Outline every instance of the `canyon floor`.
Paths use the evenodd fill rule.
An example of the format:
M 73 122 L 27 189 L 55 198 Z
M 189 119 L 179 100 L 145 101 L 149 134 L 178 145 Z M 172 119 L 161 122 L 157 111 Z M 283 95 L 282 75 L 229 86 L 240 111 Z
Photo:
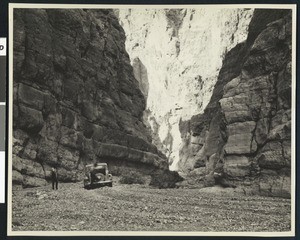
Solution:
M 290 199 L 255 196 L 246 196 L 237 189 L 223 189 L 219 187 L 200 189 L 157 189 L 142 185 L 121 185 L 117 183 L 111 188 L 107 187 L 91 190 L 84 190 L 81 183 L 65 183 L 59 185 L 59 189 L 54 191 L 49 186 L 13 191 L 13 215 L 12 219 L 13 231 L 204 231 L 224 231 L 228 232 L 237 231 L 289 231 L 291 227 L 290 222 L 290 215 L 291 203 Z

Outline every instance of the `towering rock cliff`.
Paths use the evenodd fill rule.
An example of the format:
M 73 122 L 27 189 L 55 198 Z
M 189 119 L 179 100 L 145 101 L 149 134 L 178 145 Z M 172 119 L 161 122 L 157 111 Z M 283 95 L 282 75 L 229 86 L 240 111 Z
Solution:
M 128 55 L 125 50 L 125 34 L 117 19 L 111 10 L 87 10 L 39 9 L 14 9 L 14 70 L 13 74 L 14 86 L 13 115 L 13 183 L 27 186 L 37 186 L 45 184 L 51 166 L 58 166 L 59 177 L 61 181 L 76 181 L 81 179 L 83 164 L 98 161 L 106 161 L 113 172 L 124 171 L 131 168 L 146 174 L 156 173 L 158 169 L 162 172 L 168 173 L 168 164 L 165 156 L 159 152 L 155 146 L 151 144 L 151 137 L 142 121 L 142 117 L 145 106 L 145 99 L 133 74 Z
M 131 169 L 153 175 L 158 179 L 174 182 L 174 175 L 169 174 L 168 168 L 182 172 L 190 183 L 198 186 L 209 186 L 219 183 L 227 185 L 241 185 L 258 192 L 279 195 L 288 195 L 290 191 L 291 142 L 291 14 L 290 10 L 228 9 L 199 8 L 195 9 L 167 9 L 71 10 L 19 9 L 14 11 L 14 107 L 13 182 L 25 186 L 36 186 L 45 184 L 49 168 L 55 165 L 59 167 L 59 174 L 62 181 L 76 181 L 81 179 L 83 164 L 95 161 L 107 161 L 112 171 L 118 173 Z
M 238 9 L 198 8 L 196 9 L 119 9 L 118 14 L 120 22 L 126 33 L 126 49 L 129 54 L 136 78 L 145 97 L 147 106 L 144 115 L 145 122 L 151 130 L 154 142 L 168 157 L 171 169 L 181 170 L 178 164 L 180 157 L 179 151 L 182 141 L 178 122 L 188 120 L 194 115 L 203 112 L 209 101 L 223 60 L 226 54 L 239 43 L 246 40 L 249 23 L 253 13 L 253 9 Z
M 180 169 L 189 173 L 190 176 L 195 176 L 199 183 L 207 186 L 215 184 L 214 174 L 221 176 L 227 180 L 226 184 L 237 184 L 249 187 L 256 192 L 277 195 L 286 195 L 290 194 L 291 150 L 291 27 L 291 10 L 255 10 L 254 14 L 249 27 L 249 33 L 245 42 L 238 45 L 226 54 L 210 101 L 203 114 L 195 115 L 188 121 L 182 121 L 180 125 L 184 143 L 180 152 Z

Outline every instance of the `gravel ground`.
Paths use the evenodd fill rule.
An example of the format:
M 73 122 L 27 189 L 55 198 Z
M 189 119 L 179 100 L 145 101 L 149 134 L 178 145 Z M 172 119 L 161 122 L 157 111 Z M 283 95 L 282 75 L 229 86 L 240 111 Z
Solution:
M 60 189 L 52 191 L 50 186 L 13 191 L 13 231 L 132 231 L 249 231 L 290 231 L 290 216 L 291 204 L 289 199 L 254 196 L 245 196 L 237 189 L 222 189 L 217 187 L 204 189 L 157 189 L 141 185 L 116 185 L 111 188 L 107 187 L 91 190 L 84 190 L 81 183 L 67 184 L 59 184 Z

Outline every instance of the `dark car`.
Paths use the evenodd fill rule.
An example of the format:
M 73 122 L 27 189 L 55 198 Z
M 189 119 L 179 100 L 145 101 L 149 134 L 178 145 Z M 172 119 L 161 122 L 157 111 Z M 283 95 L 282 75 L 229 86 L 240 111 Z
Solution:
M 88 189 L 99 188 L 97 187 L 107 186 L 112 187 L 112 176 L 113 175 L 109 174 L 108 167 L 106 163 L 97 163 L 95 164 L 89 164 L 85 166 L 85 167 L 84 188 Z

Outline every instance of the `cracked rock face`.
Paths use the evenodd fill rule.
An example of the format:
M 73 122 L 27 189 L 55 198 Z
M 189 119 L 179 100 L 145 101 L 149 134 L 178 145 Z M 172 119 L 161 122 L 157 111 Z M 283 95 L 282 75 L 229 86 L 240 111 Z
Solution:
M 168 169 L 168 164 L 166 159 L 151 142 L 151 137 L 142 121 L 142 117 L 145 106 L 144 97 L 134 76 L 132 67 L 125 49 L 125 34 L 113 12 L 109 10 L 88 10 L 14 9 L 14 60 L 13 153 L 13 183 L 26 187 L 45 185 L 51 166 L 58 166 L 58 174 L 61 181 L 76 181 L 82 179 L 82 171 L 84 163 L 99 162 L 107 162 L 111 171 L 116 172 L 120 169 L 135 169 L 147 174 L 154 170 L 164 171 Z
M 134 72 L 146 100 L 146 110 L 144 114 L 145 122 L 151 130 L 155 145 L 167 155 L 171 169 L 180 170 L 180 150 L 182 142 L 179 123 L 190 119 L 193 115 L 202 113 L 209 101 L 226 53 L 239 43 L 246 40 L 249 23 L 253 13 L 253 9 L 202 9 L 120 9 L 117 14 L 126 35 L 126 49 L 130 57 Z
M 236 46 L 226 56 L 211 98 L 210 102 L 202 115 L 196 115 L 192 119 L 181 124 L 181 131 L 186 143 L 181 150 L 181 157 L 180 167 L 187 172 L 196 172 L 203 176 L 204 180 L 214 172 L 221 172 L 230 181 L 243 185 L 250 185 L 256 191 L 276 195 L 290 195 L 291 141 L 291 14 L 290 10 L 255 10 L 254 14 L 249 27 L 249 33 L 246 42 Z
M 144 174 L 156 174 L 156 179 L 167 179 L 179 177 L 169 174 L 168 168 L 175 169 L 184 173 L 189 181 L 191 176 L 197 179 L 197 185 L 210 186 L 215 184 L 214 174 L 221 174 L 231 184 L 247 186 L 255 191 L 275 195 L 288 195 L 290 191 L 291 141 L 291 13 L 287 10 L 215 9 L 122 9 L 114 12 L 110 10 L 64 10 L 26 9 L 14 10 L 14 33 L 13 182 L 24 187 L 45 185 L 51 166 L 58 166 L 60 181 L 80 181 L 84 163 L 107 162 L 111 170 L 117 172 L 133 169 Z

